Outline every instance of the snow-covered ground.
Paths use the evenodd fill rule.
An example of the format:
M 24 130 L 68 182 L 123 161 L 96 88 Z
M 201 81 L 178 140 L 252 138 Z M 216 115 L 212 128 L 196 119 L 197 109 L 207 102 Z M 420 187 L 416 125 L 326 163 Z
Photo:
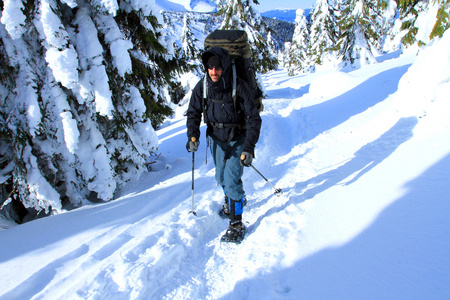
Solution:
M 184 106 L 158 132 L 161 154 L 152 165 L 152 170 L 123 189 L 117 200 L 104 204 L 96 204 L 0 231 L 0 299 L 448 299 L 450 295 L 450 130 L 450 36 L 448 32 L 439 43 L 415 56 L 387 57 L 379 58 L 382 62 L 350 72 L 332 72 L 290 77 L 282 70 L 263 76 L 268 95 L 262 115 L 263 125 L 253 165 L 284 193 L 277 197 L 272 187 L 250 167 L 246 169 L 243 177 L 248 200 L 243 216 L 249 231 L 242 245 L 224 244 L 218 241 L 229 224 L 217 215 L 223 196 L 214 179 L 214 169 L 203 135 L 200 148 L 195 157 L 195 216 L 191 213 L 191 155 L 185 151 L 186 136 Z

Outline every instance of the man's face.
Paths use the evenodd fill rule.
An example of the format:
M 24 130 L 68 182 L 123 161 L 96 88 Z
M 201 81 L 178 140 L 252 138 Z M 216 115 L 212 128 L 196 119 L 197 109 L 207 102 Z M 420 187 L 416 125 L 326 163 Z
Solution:
M 223 72 L 223 68 L 222 67 L 218 67 L 210 65 L 208 65 L 208 74 L 213 82 L 217 82 L 219 81 L 221 77 Z

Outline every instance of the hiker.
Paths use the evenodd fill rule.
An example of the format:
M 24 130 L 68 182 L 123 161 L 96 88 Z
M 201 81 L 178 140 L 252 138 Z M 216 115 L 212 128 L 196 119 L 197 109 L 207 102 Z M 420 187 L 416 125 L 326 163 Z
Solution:
M 229 226 L 222 240 L 233 241 L 242 237 L 245 232 L 245 227 L 242 222 L 243 204 L 245 194 L 242 179 L 244 166 L 250 166 L 254 157 L 254 149 L 259 137 L 261 125 L 261 119 L 255 104 L 253 94 L 246 82 L 238 77 L 236 79 L 236 106 L 233 99 L 233 80 L 230 56 L 227 50 L 217 47 L 212 47 L 202 55 L 202 62 L 206 71 L 207 96 L 204 100 L 204 79 L 200 80 L 195 87 L 192 94 L 187 112 L 187 131 L 188 141 L 186 147 L 189 152 L 198 151 L 200 132 L 199 128 L 202 115 L 207 126 L 206 134 L 209 139 L 211 152 L 215 166 L 215 177 L 219 185 L 223 187 L 225 202 L 223 206 L 223 213 L 229 216 L 230 220 Z

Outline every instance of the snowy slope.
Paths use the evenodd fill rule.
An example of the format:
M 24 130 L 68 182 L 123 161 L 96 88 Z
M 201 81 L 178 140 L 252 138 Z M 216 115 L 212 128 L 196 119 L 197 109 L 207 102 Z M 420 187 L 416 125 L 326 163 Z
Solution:
M 249 233 L 242 245 L 222 244 L 218 241 L 228 225 L 217 214 L 223 198 L 215 182 L 211 156 L 206 163 L 206 144 L 202 136 L 201 146 L 195 157 L 195 216 L 191 214 L 191 155 L 185 151 L 186 133 L 183 107 L 158 132 L 161 154 L 151 168 L 138 182 L 130 183 L 114 202 L 86 207 L 0 231 L 0 299 L 341 299 L 444 299 L 450 295 L 450 203 L 448 193 L 450 173 L 450 106 L 448 99 L 450 88 L 450 36 L 448 32 L 441 42 L 418 56 L 385 57 L 378 63 L 347 73 L 318 73 L 307 76 L 288 77 L 283 70 L 264 75 L 268 96 L 262 116 L 263 126 L 254 164 L 283 194 L 277 198 L 270 186 L 252 169 L 246 169 L 243 178 L 248 198 L 244 216 Z

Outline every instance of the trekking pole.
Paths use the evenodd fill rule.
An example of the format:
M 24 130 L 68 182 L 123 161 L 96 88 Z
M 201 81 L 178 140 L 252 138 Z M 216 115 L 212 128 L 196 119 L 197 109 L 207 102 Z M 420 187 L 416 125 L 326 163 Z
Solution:
M 282 192 L 282 190 L 280 189 L 275 188 L 275 186 L 260 172 L 251 164 L 249 165 L 263 178 L 266 182 L 270 184 L 275 191 L 274 194 L 278 196 L 280 196 Z
M 188 213 L 191 213 L 196 216 L 197 215 L 194 209 L 194 175 L 195 157 L 195 152 L 192 152 L 192 210 Z M 193 137 L 192 136 L 191 141 L 195 143 L 197 138 Z

